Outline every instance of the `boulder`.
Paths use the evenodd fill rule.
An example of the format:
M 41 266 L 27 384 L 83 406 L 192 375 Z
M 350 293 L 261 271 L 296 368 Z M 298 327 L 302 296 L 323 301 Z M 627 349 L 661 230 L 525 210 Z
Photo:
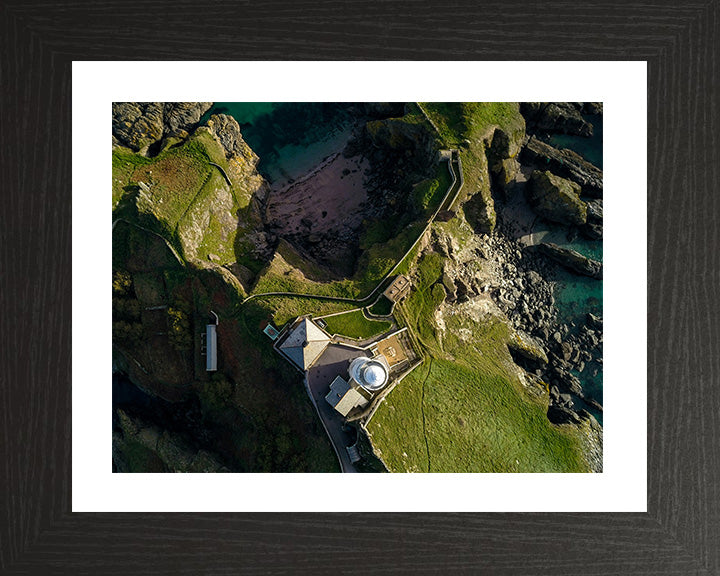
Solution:
M 520 104 L 520 112 L 525 118 L 529 128 L 544 132 L 570 134 L 589 137 L 593 135 L 593 125 L 585 120 L 581 115 L 582 104 L 563 102 L 552 103 L 536 102 L 525 102 Z
M 582 113 L 592 115 L 603 115 L 603 102 L 584 102 L 582 108 Z
M 571 423 L 576 424 L 580 423 L 581 419 L 578 415 L 568 407 L 555 405 L 551 405 L 548 409 L 547 416 L 550 421 L 555 424 L 564 424 Z
M 602 279 L 602 263 L 588 258 L 573 250 L 561 247 L 551 243 L 541 243 L 535 248 L 539 251 L 568 269 L 583 275 L 598 279 Z
M 580 225 L 585 224 L 587 217 L 587 206 L 580 198 L 580 186 L 576 183 L 553 174 L 549 171 L 536 171 L 532 173 L 530 183 L 526 190 L 527 199 L 535 212 L 545 219 L 563 224 L 574 225 Z
M 121 102 L 112 104 L 112 126 L 113 142 L 139 152 L 146 154 L 150 146 L 158 142 L 163 138 L 178 135 L 185 135 L 196 127 L 201 117 L 212 106 L 211 102 L 178 103 L 174 102 Z
M 487 156 L 490 169 L 496 177 L 496 181 L 503 190 L 507 189 L 515 179 L 518 173 L 520 167 L 517 157 L 522 146 L 525 136 L 525 126 L 523 122 L 519 122 L 513 129 L 508 129 L 496 128 L 493 134 L 492 141 L 488 150 Z
M 523 163 L 544 170 L 549 170 L 555 174 L 568 179 L 580 185 L 582 190 L 582 194 L 595 198 L 602 198 L 603 184 L 603 172 L 578 154 L 568 149 L 557 149 L 532 136 L 521 151 L 520 158 Z
M 507 345 L 511 351 L 515 352 L 524 358 L 533 362 L 543 364 L 548 364 L 548 358 L 541 344 L 529 335 L 520 331 L 516 331 L 511 337 Z
M 567 342 L 563 342 L 561 343 L 561 347 L 562 355 L 564 360 L 567 361 L 571 360 L 573 353 L 573 348 L 571 344 Z
M 533 270 L 529 270 L 527 274 L 527 279 L 531 286 L 535 287 L 535 286 L 539 285 L 542 281 L 542 276 Z
M 587 209 L 587 218 L 588 222 L 597 223 L 602 224 L 603 218 L 603 199 L 595 199 L 586 203 Z

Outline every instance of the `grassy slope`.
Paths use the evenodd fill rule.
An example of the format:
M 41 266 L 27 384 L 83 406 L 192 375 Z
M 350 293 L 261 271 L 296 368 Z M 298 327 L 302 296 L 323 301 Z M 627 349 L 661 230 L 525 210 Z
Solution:
M 437 127 L 444 145 L 453 148 L 458 148 L 463 165 L 463 171 L 466 184 L 456 204 L 462 203 L 470 195 L 479 193 L 487 205 L 492 206 L 486 149 L 489 145 L 494 130 L 497 126 L 513 136 L 524 132 L 524 122 L 519 112 L 518 103 L 421 103 L 423 108 Z M 494 210 L 491 218 L 494 227 Z
M 509 328 L 499 320 L 476 325 L 454 316 L 446 317 L 446 330 L 441 337 L 433 320 L 433 312 L 444 296 L 439 283 L 443 260 L 437 253 L 424 254 L 418 264 L 414 290 L 404 303 L 395 308 L 398 318 L 410 326 L 426 356 L 426 363 L 406 378 L 381 405 L 368 427 L 374 444 L 392 471 L 428 471 L 428 452 L 431 471 L 458 472 L 583 471 L 577 438 L 564 429 L 551 425 L 545 415 L 547 406 L 526 395 L 511 367 L 512 360 L 506 346 Z M 464 342 L 458 335 L 463 331 L 472 331 L 472 338 Z
M 225 208 L 232 215 L 248 205 L 249 198 L 242 193 L 238 199 L 234 190 L 229 188 L 219 170 L 208 163 L 212 162 L 227 169 L 227 161 L 222 147 L 207 131 L 199 130 L 181 145 L 166 148 L 155 158 L 147 158 L 123 149 L 113 150 L 113 210 L 120 208 L 116 214 L 147 226 L 149 221 L 154 230 L 164 235 L 180 253 L 185 255 L 187 246 L 179 240 L 178 234 L 197 226 L 196 222 L 209 218 L 207 226 L 203 226 L 197 250 L 192 256 L 206 260 L 209 253 L 217 254 L 223 264 L 235 261 L 235 229 L 219 221 L 215 212 L 211 208 L 218 193 L 222 192 L 230 198 Z M 150 185 L 150 192 L 138 194 L 138 181 Z M 135 204 L 136 209 L 122 204 L 123 199 Z
M 361 310 L 357 310 L 342 314 L 325 318 L 328 333 L 341 335 L 362 340 L 379 335 L 388 330 L 391 326 L 389 322 L 367 319 Z
M 445 297 L 441 282 L 443 259 L 436 253 L 424 253 L 418 261 L 416 252 L 402 264 L 403 271 L 414 272 L 414 288 L 407 300 L 396 308 L 396 318 L 409 326 L 426 359 L 425 364 L 407 377 L 381 405 L 368 426 L 374 445 L 392 471 L 499 472 L 530 471 L 538 472 L 583 471 L 584 466 L 577 434 L 566 428 L 554 426 L 546 418 L 546 404 L 525 392 L 514 371 L 506 343 L 509 336 L 509 328 L 499 320 L 480 325 L 464 321 L 457 315 L 445 317 L 446 330 L 440 334 L 433 318 L 435 310 Z M 490 194 L 486 152 L 487 137 L 498 125 L 509 131 L 518 130 L 517 104 L 423 104 L 437 126 L 446 146 L 457 146 L 466 138 L 472 142 L 461 149 L 466 186 L 483 194 Z M 459 224 L 461 210 L 457 220 L 432 225 L 453 235 L 461 244 L 468 232 Z M 472 334 L 466 341 L 459 337 L 461 333 Z
M 326 472 L 339 470 L 334 452 L 305 392 L 300 374 L 274 352 L 270 342 L 261 330 L 262 323 L 284 314 L 286 321 L 305 307 L 315 312 L 319 309 L 327 313 L 343 309 L 342 305 L 299 299 L 276 299 L 272 307 L 266 301 L 241 304 L 242 294 L 214 271 L 185 268 L 170 257 L 160 239 L 135 227 L 120 223 L 114 233 L 113 268 L 136 271 L 156 268 L 170 293 L 175 279 L 164 269 L 170 267 L 184 286 L 191 285 L 195 309 L 202 312 L 212 309 L 220 314 L 219 340 L 222 368 L 210 383 L 196 382 L 192 388 L 199 398 L 206 426 L 218 440 L 218 449 L 241 471 L 297 471 Z M 203 199 L 213 193 L 213 187 L 227 186 L 218 170 L 206 164 L 210 160 L 226 168 L 224 156 L 217 143 L 208 133 L 199 132 L 183 145 L 164 151 L 152 160 L 123 150 L 113 150 L 113 217 L 122 217 L 150 228 L 177 246 L 177 236 L 172 232 L 193 209 L 204 210 Z M 132 199 L 137 190 L 137 181 L 149 182 L 150 178 L 154 180 L 149 201 L 139 212 L 132 209 Z M 229 257 L 227 253 L 220 253 L 212 239 L 221 232 L 211 219 L 200 246 L 201 255 L 211 251 Z M 240 198 L 233 197 L 236 207 L 247 207 L 249 201 L 241 183 L 235 183 Z

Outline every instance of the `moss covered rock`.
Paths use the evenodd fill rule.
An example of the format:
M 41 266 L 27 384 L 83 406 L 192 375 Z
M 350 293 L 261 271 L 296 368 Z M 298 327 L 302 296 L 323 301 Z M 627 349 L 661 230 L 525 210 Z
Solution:
M 536 213 L 550 221 L 571 225 L 581 225 L 587 222 L 587 206 L 579 197 L 581 188 L 578 184 L 555 175 L 548 171 L 539 171 L 535 170 L 532 174 L 527 190 L 527 198 Z
M 114 145 L 120 145 L 145 154 L 150 146 L 165 137 L 170 137 L 178 135 L 185 137 L 198 123 L 203 114 L 211 107 L 212 103 L 208 102 L 121 102 L 112 104 L 113 122 L 112 126 L 113 140 Z

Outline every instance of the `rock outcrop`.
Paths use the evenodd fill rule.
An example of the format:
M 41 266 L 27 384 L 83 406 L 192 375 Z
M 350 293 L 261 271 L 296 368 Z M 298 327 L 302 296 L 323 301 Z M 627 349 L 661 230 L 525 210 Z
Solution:
M 542 364 L 548 364 L 548 357 L 541 343 L 531 336 L 521 331 L 516 331 L 511 337 L 508 344 L 509 349 L 519 355 L 531 362 Z
M 548 220 L 569 225 L 581 225 L 587 222 L 587 208 L 585 203 L 579 198 L 580 186 L 576 183 L 555 175 L 548 171 L 535 170 L 532 174 L 529 185 L 525 188 L 529 203 L 537 214 Z
M 520 167 L 517 157 L 521 149 L 525 135 L 525 124 L 521 122 L 512 130 L 497 128 L 494 132 L 491 144 L 487 154 L 490 169 L 496 178 L 496 183 L 505 191 L 515 179 Z
M 584 226 L 580 228 L 581 232 L 587 237 L 593 240 L 597 240 L 602 239 L 603 229 L 603 199 L 597 199 L 587 202 L 587 222 Z
M 522 150 L 520 156 L 523 163 L 533 166 L 541 170 L 550 170 L 552 173 L 568 179 L 580 185 L 582 194 L 593 198 L 602 198 L 603 184 L 603 175 L 602 171 L 573 151 L 566 149 L 557 149 L 533 137 L 532 136 Z
M 520 110 L 525 118 L 529 128 L 535 130 L 548 133 L 563 133 L 589 137 L 593 135 L 593 126 L 582 117 L 583 103 L 557 102 L 558 103 L 526 102 L 520 104 Z
M 410 122 L 402 118 L 389 118 L 384 120 L 374 120 L 366 123 L 366 130 L 374 146 L 381 149 L 389 149 L 402 152 L 407 158 L 415 160 L 418 165 L 426 167 L 432 163 L 435 159 L 436 152 L 433 135 L 424 125 Z
M 149 147 L 166 137 L 174 136 L 179 137 L 184 137 L 196 127 L 201 117 L 211 106 L 212 102 L 191 102 L 187 103 L 165 102 L 125 102 L 112 104 L 112 128 L 113 146 L 124 146 L 142 154 L 147 154 Z
M 598 279 L 602 279 L 602 263 L 586 257 L 576 251 L 558 246 L 558 245 L 550 243 L 542 243 L 536 246 L 539 251 L 568 269 L 583 275 Z
M 582 113 L 592 115 L 603 115 L 603 102 L 584 102 L 582 108 Z

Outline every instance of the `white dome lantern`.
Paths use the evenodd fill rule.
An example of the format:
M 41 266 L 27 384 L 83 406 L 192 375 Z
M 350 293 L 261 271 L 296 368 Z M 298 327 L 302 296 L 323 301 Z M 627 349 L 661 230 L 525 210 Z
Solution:
M 358 357 L 352 361 L 349 368 L 349 374 L 358 384 L 368 391 L 373 392 L 382 388 L 387 383 L 388 379 L 389 367 L 384 357 L 380 355 L 374 358 Z

